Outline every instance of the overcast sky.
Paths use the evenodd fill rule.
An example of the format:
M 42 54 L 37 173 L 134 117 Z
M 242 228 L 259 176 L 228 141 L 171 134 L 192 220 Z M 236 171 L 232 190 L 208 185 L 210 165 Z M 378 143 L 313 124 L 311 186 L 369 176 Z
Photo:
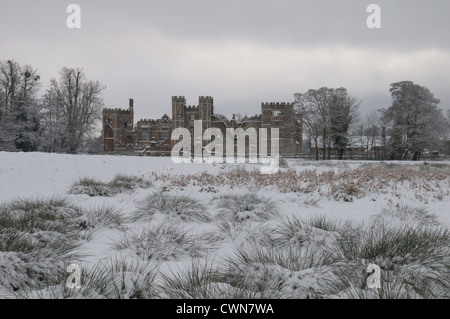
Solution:
M 261 102 L 292 102 L 294 93 L 325 86 L 347 88 L 350 94 L 362 100 L 361 110 L 363 114 L 390 105 L 389 87 L 391 83 L 406 80 L 428 87 L 441 101 L 441 108 L 448 110 L 450 102 L 450 18 L 450 1 L 446 0 L 216 0 L 95 0 L 83 1 L 41 0 L 37 1 L 1 0 L 0 15 L 0 60 L 14 59 L 21 64 L 29 63 L 40 71 L 44 89 L 52 77 L 56 77 L 63 66 L 83 68 L 89 79 L 98 80 L 108 87 L 103 94 L 105 106 L 127 108 L 129 98 L 135 98 L 136 119 L 160 117 L 166 112 L 171 117 L 171 96 L 186 95 L 188 105 L 198 105 L 198 96 L 214 96 L 216 112 L 229 116 L 234 113 L 253 115 L 260 112 Z M 68 29 L 66 8 L 71 2 L 81 6 L 81 29 Z M 381 6 L 381 29 L 369 29 L 365 23 L 369 14 L 365 11 L 371 2 Z

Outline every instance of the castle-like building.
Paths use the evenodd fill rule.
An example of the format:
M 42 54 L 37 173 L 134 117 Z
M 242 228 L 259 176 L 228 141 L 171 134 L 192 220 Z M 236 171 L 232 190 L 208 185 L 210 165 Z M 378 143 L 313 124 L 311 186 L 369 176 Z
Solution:
M 222 116 L 214 114 L 214 101 L 212 97 L 206 96 L 199 97 L 199 104 L 195 106 L 187 106 L 185 96 L 173 96 L 172 101 L 172 118 L 165 114 L 161 119 L 151 120 L 141 120 L 134 124 L 134 100 L 129 99 L 129 109 L 103 109 L 103 150 L 107 153 L 133 153 L 137 152 L 157 156 L 169 156 L 175 141 L 171 141 L 171 132 L 177 128 L 187 128 L 193 137 L 194 121 L 201 120 L 203 130 L 210 128 L 219 128 L 223 133 L 228 128 L 241 129 L 255 128 L 258 132 L 259 128 L 267 128 L 269 133 L 271 128 L 279 128 L 279 153 L 284 156 L 294 156 L 300 154 L 302 149 L 302 124 L 294 115 L 293 103 L 261 103 L 261 114 L 237 119 L 235 115 L 229 120 Z

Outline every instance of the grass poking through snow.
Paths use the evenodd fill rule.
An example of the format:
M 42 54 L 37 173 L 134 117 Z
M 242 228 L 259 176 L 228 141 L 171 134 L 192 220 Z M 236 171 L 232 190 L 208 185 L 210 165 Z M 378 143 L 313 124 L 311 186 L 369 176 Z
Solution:
M 132 217 L 132 221 L 152 221 L 156 214 L 170 219 L 174 222 L 180 221 L 189 222 L 210 222 L 212 219 L 204 205 L 199 201 L 184 195 L 172 195 L 160 192 L 156 192 L 149 195 L 142 201 L 138 204 L 138 208 Z
M 232 194 L 216 197 L 217 205 L 221 210 L 217 215 L 218 219 L 231 222 L 245 222 L 243 221 L 260 222 L 269 220 L 277 216 L 278 212 L 276 204 L 270 199 L 251 193 L 247 193 L 245 194 Z
M 68 192 L 69 194 L 76 195 L 84 194 L 88 195 L 92 197 L 111 197 L 116 195 L 120 193 L 131 192 L 135 190 L 140 188 L 145 189 L 149 188 L 153 186 L 152 182 L 139 177 L 119 174 L 109 183 L 105 183 L 95 179 L 86 177 L 80 179 L 72 184 Z
M 207 252 L 213 248 L 213 241 L 205 242 L 205 238 L 195 235 L 190 234 L 180 226 L 170 225 L 164 225 L 159 224 L 147 227 L 140 231 L 131 230 L 123 234 L 122 238 L 117 242 L 113 244 L 113 249 L 120 251 L 131 250 L 134 255 L 144 260 L 155 260 L 160 261 L 175 260 L 179 260 L 186 257 L 191 258 L 204 256 Z

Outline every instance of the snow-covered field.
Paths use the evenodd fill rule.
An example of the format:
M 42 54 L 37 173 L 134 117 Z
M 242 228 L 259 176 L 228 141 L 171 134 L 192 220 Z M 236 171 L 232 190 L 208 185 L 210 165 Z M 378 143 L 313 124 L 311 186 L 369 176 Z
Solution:
M 257 165 L 174 164 L 170 158 L 13 153 L 0 152 L 0 298 L 240 298 L 448 298 L 450 294 L 450 163 L 333 161 L 319 162 L 288 159 L 276 175 L 261 175 Z M 371 262 L 381 267 L 381 289 L 366 287 L 367 267 Z M 80 265 L 81 271 L 81 289 L 66 288 L 68 264 Z

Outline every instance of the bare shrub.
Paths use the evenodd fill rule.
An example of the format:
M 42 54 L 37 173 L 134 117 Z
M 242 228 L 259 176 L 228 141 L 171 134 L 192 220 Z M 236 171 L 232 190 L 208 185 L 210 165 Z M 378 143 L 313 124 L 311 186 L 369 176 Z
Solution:
M 140 231 L 129 231 L 123 234 L 120 240 L 113 244 L 113 249 L 121 251 L 126 250 L 130 250 L 138 257 L 145 260 L 156 260 L 160 261 L 173 260 L 178 260 L 184 257 L 200 257 L 210 250 L 214 248 L 212 242 L 205 242 L 204 237 L 190 234 L 181 227 L 173 225 L 152 225 Z
M 217 205 L 221 210 L 217 215 L 219 219 L 232 222 L 254 221 L 259 222 L 266 221 L 275 217 L 278 213 L 276 204 L 271 199 L 262 197 L 252 193 L 249 193 L 240 195 L 236 194 L 224 195 L 216 197 Z
M 140 188 L 145 189 L 149 188 L 153 186 L 152 182 L 136 176 L 131 176 L 119 174 L 114 177 L 114 178 L 111 182 L 105 183 L 95 179 L 87 177 L 80 178 L 80 179 L 72 184 L 68 192 L 70 194 L 77 195 L 84 194 L 88 195 L 92 197 L 111 197 L 121 193 L 127 192 L 131 192 L 135 190 Z
M 195 221 L 200 222 L 209 222 L 212 220 L 205 206 L 198 201 L 187 196 L 181 195 L 171 195 L 159 192 L 156 192 L 149 195 L 142 201 L 138 205 L 137 209 L 132 217 L 132 221 L 151 221 L 155 215 L 160 214 L 168 218 L 175 220 L 189 222 Z

